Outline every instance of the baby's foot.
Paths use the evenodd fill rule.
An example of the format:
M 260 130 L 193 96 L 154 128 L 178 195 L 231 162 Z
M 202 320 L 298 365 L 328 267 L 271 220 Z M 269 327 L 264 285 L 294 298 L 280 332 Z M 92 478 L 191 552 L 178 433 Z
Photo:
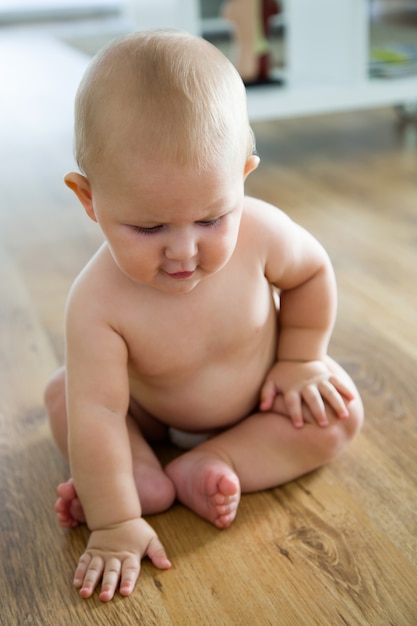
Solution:
M 55 504 L 55 509 L 60 525 L 65 528 L 73 528 L 77 526 L 81 523 L 85 523 L 85 518 L 84 513 L 76 492 L 72 478 L 65 482 L 58 485 L 57 490 L 58 498 Z
M 194 450 L 177 458 L 166 467 L 166 472 L 176 486 L 178 500 L 203 518 L 209 521 L 219 528 L 226 528 L 232 523 L 236 515 L 240 499 L 240 484 L 237 476 L 228 464 L 210 452 Z

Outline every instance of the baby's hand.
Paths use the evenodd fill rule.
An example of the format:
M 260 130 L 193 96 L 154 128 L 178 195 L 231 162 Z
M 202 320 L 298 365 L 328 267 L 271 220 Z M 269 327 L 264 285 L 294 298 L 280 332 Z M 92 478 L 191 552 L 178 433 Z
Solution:
M 158 569 L 166 569 L 171 566 L 164 549 L 155 532 L 144 519 L 140 518 L 127 521 L 102 530 L 96 530 L 92 532 L 86 550 L 80 559 L 74 577 L 74 586 L 80 589 L 80 595 L 84 598 L 89 598 L 102 579 L 101 591 L 99 596 L 101 601 L 108 601 L 112 599 L 118 586 L 121 594 L 127 596 L 132 592 L 140 572 L 141 559 L 147 555 Z
M 321 361 L 298 362 L 288 361 L 282 361 L 276 363 L 268 375 L 261 391 L 260 411 L 270 411 L 273 407 L 276 395 L 282 395 L 289 416 L 295 427 L 300 428 L 304 426 L 303 409 L 303 401 L 308 408 L 317 424 L 321 426 L 327 426 L 329 422 L 326 413 L 325 400 L 340 419 L 348 418 L 349 414 L 347 407 L 347 403 L 354 399 L 354 394 L 341 378 L 331 373 L 325 363 Z

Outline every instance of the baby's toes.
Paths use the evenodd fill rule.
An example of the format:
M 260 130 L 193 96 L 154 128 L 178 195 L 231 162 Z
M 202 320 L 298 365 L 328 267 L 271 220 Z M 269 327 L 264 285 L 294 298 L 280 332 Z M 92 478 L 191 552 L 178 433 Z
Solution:
M 220 529 L 224 529 L 230 526 L 234 520 L 236 516 L 236 510 L 232 510 L 234 511 L 228 511 L 224 513 L 219 515 L 214 522 L 215 526 Z
M 62 514 L 68 511 L 68 503 L 61 497 L 56 500 L 54 507 L 55 512 L 58 514 Z
M 59 484 L 57 488 L 57 492 L 58 496 L 64 500 L 71 501 L 77 496 L 73 480 L 69 478 L 69 480 L 63 483 Z
M 78 523 L 72 516 L 68 511 L 64 510 L 62 511 L 56 511 L 57 517 L 57 519 L 60 525 L 64 528 L 72 528 L 78 525 Z
M 85 517 L 83 509 L 80 501 L 77 497 L 70 503 L 69 512 L 73 520 L 78 523 L 78 522 L 85 523 Z
M 240 494 L 240 487 L 238 479 L 236 475 L 232 474 L 228 474 L 221 477 L 218 483 L 218 493 L 225 498 L 239 498 Z
M 215 507 L 217 513 L 217 517 L 215 521 L 215 525 L 219 528 L 225 528 L 229 526 L 234 520 L 236 515 L 239 502 L 239 497 L 234 497 L 224 496 L 220 499 L 220 493 L 213 497 L 216 502 Z
M 59 523 L 62 527 L 67 528 L 73 528 L 77 526 L 82 519 L 83 518 L 81 506 L 78 500 L 68 501 L 60 497 L 57 500 L 54 507 L 57 517 Z M 78 508 L 81 509 L 81 514 L 77 510 Z M 76 513 L 74 516 L 74 507 L 76 509 Z

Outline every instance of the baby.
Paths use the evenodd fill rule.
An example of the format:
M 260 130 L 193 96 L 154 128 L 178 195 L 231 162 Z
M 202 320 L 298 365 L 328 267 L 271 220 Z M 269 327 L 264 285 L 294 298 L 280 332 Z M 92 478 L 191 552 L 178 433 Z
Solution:
M 274 487 L 292 480 L 330 461 L 345 448 L 361 427 L 364 409 L 349 375 L 326 354 L 336 312 L 336 283 L 328 255 L 314 238 L 275 207 L 244 195 L 244 180 L 258 165 L 253 135 L 249 127 L 244 86 L 235 68 L 216 48 L 202 39 L 174 30 L 132 34 L 111 44 L 92 60 L 77 92 L 75 116 L 75 150 L 80 173 L 68 173 L 64 181 L 76 194 L 88 216 L 100 226 L 106 240 L 75 281 L 69 296 L 66 314 L 66 365 L 50 381 L 44 394 L 53 434 L 62 453 L 70 460 L 72 479 L 58 487 L 57 517 L 68 528 L 85 521 L 92 533 L 75 573 L 74 584 L 86 599 L 101 582 L 100 600 L 110 600 L 118 588 L 122 595 L 130 595 L 139 575 L 141 560 L 147 555 L 158 569 L 171 567 L 164 548 L 144 516 L 168 510 L 175 499 L 220 529 L 230 526 L 237 514 L 240 494 Z M 151 445 L 169 438 L 190 448 L 162 468 Z

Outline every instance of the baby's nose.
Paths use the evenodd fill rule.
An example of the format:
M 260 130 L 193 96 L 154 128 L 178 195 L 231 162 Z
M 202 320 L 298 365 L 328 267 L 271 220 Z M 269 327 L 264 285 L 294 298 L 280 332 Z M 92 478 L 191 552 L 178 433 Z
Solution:
M 193 258 L 197 253 L 198 246 L 195 237 L 190 232 L 184 232 L 180 233 L 177 233 L 171 237 L 165 250 L 165 254 L 168 259 L 182 262 Z

